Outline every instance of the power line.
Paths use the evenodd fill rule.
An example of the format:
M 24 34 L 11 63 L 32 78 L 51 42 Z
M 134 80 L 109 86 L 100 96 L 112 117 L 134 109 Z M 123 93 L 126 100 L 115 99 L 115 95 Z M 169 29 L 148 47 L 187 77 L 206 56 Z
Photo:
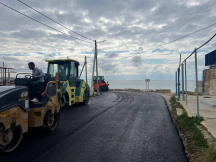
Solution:
M 191 17 L 181 22 L 180 22 L 177 24 L 173 26 L 166 28 L 162 31 L 160 32 L 164 32 L 168 31 L 171 32 L 169 31 L 174 31 L 174 30 L 179 28 L 183 26 L 187 23 L 189 22 L 190 23 L 197 21 L 195 20 L 200 20 L 201 16 L 203 18 L 204 16 L 208 14 L 208 12 L 212 11 L 210 10 L 206 11 L 205 12 L 200 14 L 201 15 L 196 15 L 193 17 Z M 149 34 L 145 35 L 145 40 L 146 38 L 151 39 L 156 37 L 157 36 L 158 38 L 158 34 L 161 34 L 159 33 L 153 33 L 153 35 L 150 34 L 152 33 L 147 33 Z M 215 3 L 211 4 L 213 5 L 209 5 L 211 6 L 215 5 Z M 191 13 L 191 15 L 197 13 L 195 12 L 193 13 Z M 210 6 L 206 7 L 203 9 L 209 8 L 209 7 Z M 179 19 L 182 20 L 184 19 Z
M 93 43 L 92 42 L 86 41 L 72 36 L 68 34 L 58 30 L 54 28 L 39 21 L 21 12 L 20 12 L 17 10 L 1 2 L 0 3 L 0 4 L 18 13 L 30 19 L 43 25 L 51 29 L 63 34 L 75 39 L 89 43 Z
M 187 14 L 173 17 L 163 18 L 163 19 L 149 20 L 141 23 L 150 22 L 165 20 L 173 18 L 183 17 L 187 17 L 189 15 L 190 16 L 191 15 L 198 14 L 204 12 L 209 12 L 209 10 L 207 11 L 201 11 L 201 10 Z M 202 9 L 202 10 L 206 10 L 205 9 L 213 6 L 214 5 L 216 4 L 214 3 Z
M 205 12 L 200 14 L 201 15 L 196 15 L 185 20 L 182 19 L 184 18 L 178 20 L 182 20 L 184 21 L 180 22 L 177 24 L 173 26 L 166 28 L 162 31 L 159 33 L 153 33 L 153 35 L 150 34 L 152 33 L 147 33 L 149 34 L 145 35 L 145 39 L 151 39 L 159 36 L 157 35 L 159 34 L 163 34 L 163 32 L 170 31 L 168 32 L 173 31 L 176 29 L 178 29 L 182 27 L 187 23 L 191 23 L 197 21 L 195 20 L 200 20 L 201 16 L 203 18 L 204 16 L 208 14 L 208 12 L 212 11 L 210 9 L 206 11 Z M 207 7 L 206 7 L 203 9 L 201 10 L 204 10 L 215 5 L 215 3 L 212 4 Z M 195 12 L 188 15 L 192 15 L 198 12 Z M 216 7 L 212 8 L 213 9 Z
M 195 51 L 201 48 L 212 40 L 216 35 L 215 33 L 210 39 L 200 46 L 193 51 L 187 58 L 183 60 L 181 64 L 183 64 L 183 62 L 192 56 Z
M 25 3 L 20 0 L 17 0 L 26 6 L 40 14 L 50 20 L 61 26 L 70 31 L 80 36 L 89 40 L 93 40 L 92 41 L 94 40 L 89 38 L 88 37 L 84 36 L 83 35 L 76 32 L 61 24 L 47 16 L 34 8 Z
M 215 25 L 216 25 L 216 23 L 214 23 L 198 30 L 193 32 L 181 37 L 166 43 L 160 45 L 156 47 L 149 49 L 145 51 L 142 52 L 147 52 L 158 48 L 163 46 L 177 41 L 184 38 L 199 32 Z M 132 57 L 134 57 L 134 55 L 132 56 L 130 56 L 115 60 L 113 61 L 118 61 L 124 59 Z M 196 49 L 198 49 L 200 48 L 209 42 L 210 40 L 214 38 L 216 34 L 212 37 L 212 38 L 203 45 Z M 107 62 L 102 62 L 105 63 Z M 136 55 L 138 55 L 137 53 Z
M 162 31 L 160 32 L 164 32 L 168 31 L 170 32 L 176 29 L 178 29 L 183 26 L 187 23 L 191 23 L 197 21 L 198 19 L 199 21 L 202 16 L 202 18 L 208 14 L 208 13 L 202 13 L 204 14 L 194 16 L 194 17 L 189 18 L 181 22 L 180 22 L 177 24 L 173 26 L 166 28 Z M 161 33 L 153 33 L 153 35 L 149 35 L 152 33 L 149 33 L 146 37 L 145 35 L 145 40 L 146 38 L 151 39 L 156 37 L 154 36 L 159 36 L 157 35 Z M 209 12 L 211 10 L 207 11 Z

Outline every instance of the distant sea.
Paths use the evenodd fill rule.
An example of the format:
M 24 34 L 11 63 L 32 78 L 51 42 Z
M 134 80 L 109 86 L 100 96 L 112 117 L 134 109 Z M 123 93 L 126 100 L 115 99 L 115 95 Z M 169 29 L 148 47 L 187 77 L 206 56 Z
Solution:
M 130 88 L 137 89 L 146 89 L 146 85 L 145 80 L 108 80 L 110 90 L 111 89 L 126 89 Z M 175 84 L 176 84 L 174 80 L 151 80 L 149 84 L 149 89 L 154 89 L 152 90 L 159 89 L 171 89 L 171 92 L 175 92 L 176 90 Z M 187 83 L 187 90 L 190 91 L 194 91 L 195 87 L 195 80 L 188 80 Z M 91 80 L 88 80 L 88 83 L 91 83 Z M 14 77 L 12 77 L 11 80 L 14 80 Z M 0 81 L 1 83 L 1 79 L 0 77 Z
M 146 85 L 145 80 L 108 80 L 110 90 L 111 89 L 123 89 L 127 88 L 140 89 L 146 89 Z M 149 84 L 149 89 L 154 89 L 152 90 L 159 89 L 170 89 L 172 90 L 170 91 L 175 93 L 176 89 L 176 84 L 174 80 L 151 80 Z M 188 80 L 187 83 L 187 90 L 190 91 L 194 91 L 195 87 L 195 81 L 193 80 Z

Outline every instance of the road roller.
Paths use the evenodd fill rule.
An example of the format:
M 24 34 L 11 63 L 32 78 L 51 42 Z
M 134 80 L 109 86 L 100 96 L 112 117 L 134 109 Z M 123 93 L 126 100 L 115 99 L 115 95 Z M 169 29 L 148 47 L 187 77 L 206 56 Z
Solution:
M 0 150 L 3 152 L 10 152 L 17 148 L 23 138 L 23 134 L 27 132 L 29 127 L 39 127 L 43 126 L 52 131 L 56 129 L 58 125 L 59 121 L 59 115 L 60 105 L 58 101 L 58 73 L 56 73 L 54 81 L 46 81 L 42 83 L 35 79 L 32 75 L 26 74 L 23 78 L 19 78 L 17 74 L 15 81 L 15 86 L 4 86 L 0 87 Z
M 87 82 L 82 79 L 78 78 L 79 72 L 79 62 L 75 60 L 71 59 L 57 59 L 55 60 L 46 60 L 46 62 L 48 62 L 47 74 L 50 78 L 48 79 L 53 80 L 54 80 L 55 76 L 56 71 L 59 75 L 58 80 L 59 78 L 59 101 L 61 108 L 65 107 L 67 104 L 67 106 L 71 106 L 75 104 L 75 103 L 79 103 L 88 104 L 88 103 L 90 99 L 90 88 Z

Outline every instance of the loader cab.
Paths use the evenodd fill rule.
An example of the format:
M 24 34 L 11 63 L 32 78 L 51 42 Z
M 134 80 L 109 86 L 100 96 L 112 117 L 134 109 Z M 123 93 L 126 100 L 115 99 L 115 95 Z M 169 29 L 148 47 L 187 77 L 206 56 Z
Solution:
M 50 80 L 53 81 L 55 80 L 55 75 L 57 71 L 59 74 L 59 81 L 69 81 L 70 86 L 76 86 L 78 78 L 78 70 L 79 62 L 76 61 L 71 59 L 66 59 L 62 60 L 47 60 L 48 64 L 48 72 L 47 72 L 50 76 Z
M 98 82 L 102 81 L 101 82 L 101 83 L 105 83 L 104 78 L 104 76 L 98 76 Z M 94 83 L 97 83 L 97 76 L 94 76 Z
M 100 81 L 104 80 L 104 76 L 98 76 L 98 77 L 98 81 Z M 94 76 L 94 80 L 96 80 L 97 78 L 96 76 Z

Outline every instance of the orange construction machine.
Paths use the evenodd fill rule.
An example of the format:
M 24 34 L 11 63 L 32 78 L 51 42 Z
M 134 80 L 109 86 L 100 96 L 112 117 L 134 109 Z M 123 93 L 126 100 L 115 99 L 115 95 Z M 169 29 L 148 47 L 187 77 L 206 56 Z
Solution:
M 104 76 L 98 76 L 98 84 L 99 89 L 100 93 L 102 91 L 108 91 L 109 90 L 109 86 L 108 88 L 109 85 L 107 81 L 107 84 L 104 79 Z M 97 78 L 95 75 L 94 77 L 94 82 L 93 87 L 94 85 L 94 90 L 97 91 Z

